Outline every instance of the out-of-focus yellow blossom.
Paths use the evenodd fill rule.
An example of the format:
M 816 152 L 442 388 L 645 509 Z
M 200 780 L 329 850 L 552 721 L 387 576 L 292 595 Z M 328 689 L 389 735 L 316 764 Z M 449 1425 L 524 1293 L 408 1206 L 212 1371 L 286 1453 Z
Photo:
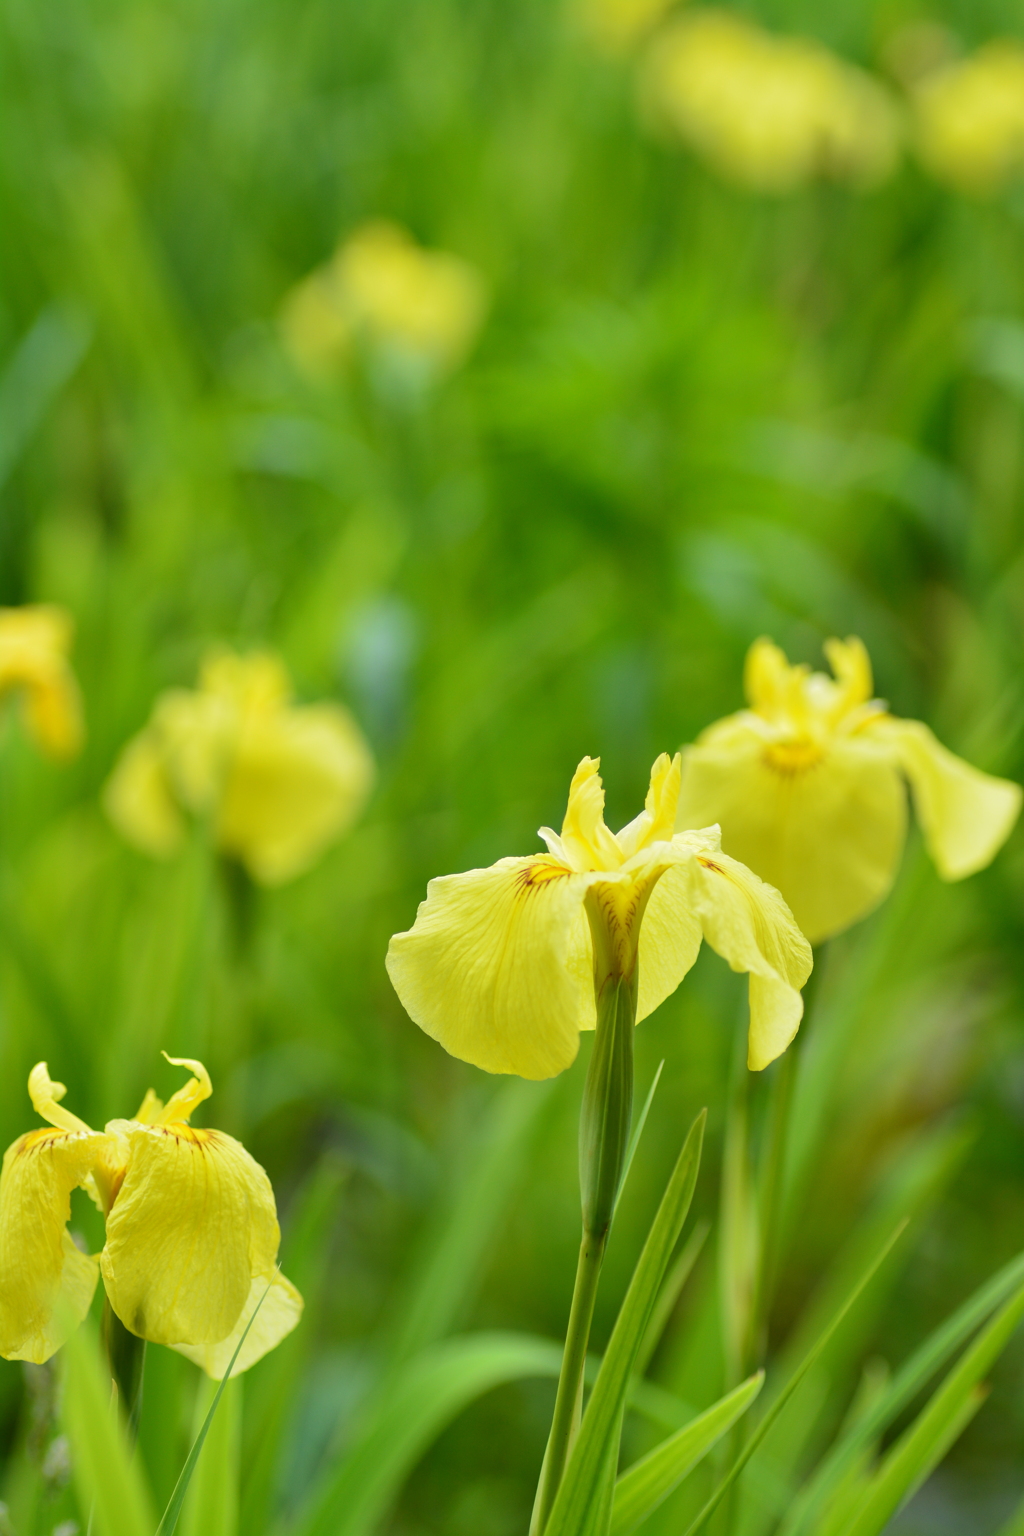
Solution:
M 922 161 L 936 177 L 968 192 L 990 193 L 1024 171 L 1024 48 L 1008 39 L 991 42 L 968 59 L 947 64 L 917 82 L 912 93 L 916 145 Z
M 906 838 L 908 781 L 926 844 L 942 879 L 958 880 L 989 864 L 1011 830 L 1021 807 L 1021 787 L 979 771 L 944 748 L 924 724 L 892 717 L 883 702 L 874 698 L 871 663 L 861 641 L 831 639 L 824 648 L 835 677 L 790 665 L 782 651 L 766 639 L 757 640 L 748 654 L 744 685 L 751 707 L 711 725 L 684 754 L 677 826 L 684 829 L 718 819 L 726 848 L 781 891 L 807 937 L 816 943 L 856 922 L 888 894 Z
M 225 1373 L 235 1348 L 260 1299 L 266 1295 L 235 1364 L 233 1375 L 249 1368 L 297 1325 L 303 1307 L 299 1292 L 276 1269 L 279 1234 L 273 1191 L 265 1173 L 240 1143 L 220 1131 L 192 1128 L 188 1121 L 197 1106 L 213 1092 L 209 1077 L 200 1061 L 167 1058 L 195 1074 L 165 1105 L 149 1090 L 134 1120 L 113 1120 L 99 1133 L 61 1106 L 65 1086 L 50 1079 L 45 1062 L 35 1065 L 28 1080 L 35 1112 L 53 1128 L 26 1132 L 7 1149 L 0 1178 L 0 1355 L 44 1363 L 87 1315 L 100 1272 L 112 1310 L 131 1333 L 182 1352 L 219 1380 Z M 106 1243 L 100 1255 L 90 1256 L 77 1249 L 68 1232 L 71 1190 L 84 1187 L 106 1218 Z
M 755 190 L 780 194 L 823 174 L 862 185 L 875 185 L 891 173 L 898 162 L 901 140 L 901 115 L 887 90 L 867 73 L 841 60 L 818 43 L 800 38 L 773 36 L 737 16 L 708 9 L 679 20 L 656 37 L 645 60 L 641 80 L 643 101 L 652 123 L 677 136 L 710 161 L 721 174 Z
M 657 24 L 673 4 L 675 0 L 575 0 L 571 7 L 571 19 L 579 31 L 600 51 L 613 57 L 624 54 Z
M 579 1031 L 596 1027 L 595 978 L 607 971 L 629 979 L 639 966 L 637 1019 L 645 1017 L 674 991 L 695 960 L 703 937 L 736 971 L 749 972 L 750 1011 L 749 1066 L 760 1070 L 784 1050 L 798 1028 L 803 1006 L 799 990 L 811 970 L 810 950 L 780 895 L 721 850 L 717 828 L 674 833 L 681 761 L 663 754 L 654 765 L 644 811 L 615 835 L 606 827 L 598 760 L 584 758 L 573 777 L 562 833 L 540 829 L 548 853 L 502 859 L 489 868 L 433 879 L 411 930 L 392 937 L 386 964 L 395 989 L 413 1020 L 452 1054 L 486 1070 L 541 1080 L 565 1070 L 577 1055 Z M 597 902 L 609 955 L 596 955 L 584 903 Z
M 68 660 L 74 625 L 68 612 L 52 605 L 29 605 L 18 608 L 0 609 L 0 696 L 13 692 L 21 694 L 27 728 L 40 749 L 54 758 L 69 758 L 79 752 L 83 737 L 81 699 L 77 683 Z
M 112 821 L 128 842 L 155 856 L 168 856 L 180 846 L 186 831 L 185 812 L 208 821 L 216 847 L 241 862 L 256 880 L 275 885 L 302 873 L 347 829 L 364 805 L 375 774 L 370 750 L 351 715 L 338 704 L 294 705 L 288 673 L 278 658 L 266 652 L 243 656 L 221 650 L 202 664 L 198 690 L 173 689 L 158 698 L 148 726 L 126 746 L 106 787 L 103 802 Z
M 342 243 L 329 263 L 317 269 L 295 287 L 286 300 L 281 315 L 282 338 L 297 364 L 313 376 L 333 372 L 355 343 L 411 363 L 431 373 L 441 373 L 458 365 L 468 353 L 479 330 L 485 309 L 484 286 L 477 269 L 453 254 L 422 249 L 404 229 L 383 220 L 364 224 Z

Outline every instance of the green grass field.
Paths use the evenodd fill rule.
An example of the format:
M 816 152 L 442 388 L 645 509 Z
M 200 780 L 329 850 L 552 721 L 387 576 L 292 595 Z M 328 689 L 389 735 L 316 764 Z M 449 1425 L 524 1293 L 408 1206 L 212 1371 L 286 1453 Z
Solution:
M 579 1236 L 576 1129 L 587 1054 L 549 1085 L 488 1076 L 447 1055 L 407 1017 L 383 969 L 389 935 L 410 925 L 429 878 L 537 850 L 536 827 L 560 824 L 570 774 L 585 753 L 601 757 L 612 827 L 636 813 L 654 759 L 740 706 L 743 655 L 762 633 L 817 667 L 826 637 L 859 634 L 873 656 L 878 694 L 987 772 L 1024 779 L 1024 180 L 976 197 L 941 185 L 907 151 L 892 178 L 868 191 L 820 180 L 777 197 L 742 188 L 643 125 L 632 59 L 597 52 L 553 0 L 250 1 L 4 0 L 0 156 L 0 604 L 58 603 L 72 612 L 88 742 L 72 764 L 45 761 L 6 702 L 0 720 L 0 1124 L 3 1146 L 36 1125 L 24 1084 L 41 1058 L 91 1126 L 132 1112 L 150 1083 L 165 1098 L 181 1080 L 158 1052 L 204 1059 L 215 1091 L 204 1120 L 242 1139 L 273 1180 L 282 1225 L 281 1266 L 307 1298 L 303 1323 L 221 1402 L 178 1531 L 196 1536 L 525 1536 L 545 1442 Z M 780 1280 L 771 1317 L 768 1397 L 899 1217 L 911 1224 L 707 1528 L 716 1536 L 769 1536 L 850 1411 L 1024 1244 L 1024 836 L 1018 828 L 990 868 L 957 885 L 941 884 L 913 832 L 893 896 L 825 950 L 796 1092 Z M 358 823 L 305 875 L 272 890 L 239 884 L 195 827 L 177 857 L 153 861 L 122 843 L 99 804 L 106 777 L 163 688 L 192 685 L 202 656 L 215 643 L 279 651 L 303 700 L 340 699 L 359 720 L 377 760 L 377 785 Z M 722 1341 L 720 1172 L 743 982 L 706 949 L 689 978 L 636 1033 L 638 1095 L 666 1063 L 609 1247 L 593 1332 L 600 1353 L 687 1126 L 705 1104 L 710 1118 L 693 1209 L 711 1230 L 647 1372 L 671 1402 L 702 1411 L 730 1386 Z M 356 226 L 380 217 L 476 267 L 488 298 L 479 338 L 460 365 L 424 381 L 359 349 L 332 375 L 304 374 L 281 341 L 284 297 Z M 0 1364 L 0 1533 L 85 1535 L 104 1453 L 61 1395 L 61 1353 L 49 1365 Z M 855 1530 L 970 1536 L 1024 1531 L 1024 1345 L 1014 1337 L 985 1376 L 991 1394 L 902 1514 Z M 149 1346 L 135 1466 L 157 1511 L 165 1507 L 211 1396 L 192 1363 Z M 770 29 L 808 33 L 884 79 L 888 40 L 926 14 L 911 0 L 757 0 L 747 11 Z M 1022 26 L 1008 0 L 936 1 L 931 13 L 970 49 Z M 640 1528 L 646 1536 L 683 1536 L 725 1465 L 720 1446 Z M 625 1419 L 625 1466 L 672 1427 L 639 1409 Z M 772 1068 L 749 1087 L 755 1166 L 771 1092 Z M 103 1224 L 79 1190 L 71 1225 L 96 1252 Z M 106 1511 L 97 1501 L 92 1536 L 152 1536 Z M 926 1400 L 922 1383 L 883 1430 L 884 1452 Z M 835 1510 L 808 1531 L 846 1531 Z

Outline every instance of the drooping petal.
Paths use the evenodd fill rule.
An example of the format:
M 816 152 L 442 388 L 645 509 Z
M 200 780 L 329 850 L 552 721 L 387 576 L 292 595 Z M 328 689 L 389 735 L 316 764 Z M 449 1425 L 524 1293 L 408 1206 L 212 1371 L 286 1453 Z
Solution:
M 804 1006 L 800 992 L 813 964 L 810 947 L 778 891 L 763 882 L 744 865 L 722 853 L 696 849 L 678 867 L 688 878 L 690 907 L 698 919 L 706 940 L 736 971 L 749 973 L 750 1017 L 748 1064 L 751 1070 L 761 1070 L 784 1051 L 798 1029 Z M 684 833 L 676 841 L 681 855 L 686 853 L 688 839 Z
M 646 1017 L 674 992 L 697 958 L 702 939 L 701 925 L 691 908 L 689 878 L 685 871 L 673 866 L 660 875 L 649 898 L 640 929 L 637 1022 Z
M 107 1131 L 124 1137 L 128 1145 L 127 1170 L 109 1217 L 101 1267 L 110 1304 L 131 1333 L 166 1345 L 218 1343 L 233 1331 L 250 1291 L 253 1275 L 272 1273 L 280 1239 L 273 1194 L 267 1175 L 239 1142 L 219 1131 L 194 1129 L 181 1122 L 157 1125 L 112 1121 Z
M 1022 791 L 1018 784 L 983 773 L 945 748 L 925 724 L 916 721 L 887 718 L 880 721 L 872 733 L 890 743 L 911 785 L 915 808 L 929 852 L 942 878 L 953 882 L 987 866 L 1011 832 L 1021 809 Z
M 103 806 L 111 822 L 123 838 L 134 847 L 155 857 L 167 857 L 179 848 L 185 835 L 185 824 L 169 784 L 163 752 L 157 735 L 148 727 L 126 745 L 103 791 Z
M 805 766 L 780 767 L 772 760 L 763 736 L 736 717 L 708 731 L 685 755 L 677 825 L 686 829 L 720 823 L 724 850 L 781 892 L 803 933 L 814 943 L 846 928 L 876 906 L 892 887 L 906 834 L 906 794 L 890 748 L 872 730 L 849 737 L 835 737 Z
M 392 937 L 387 959 L 388 972 L 399 998 L 414 1021 L 453 1055 L 491 1072 L 512 1073 L 534 1080 L 553 1076 L 569 1066 L 577 1054 L 579 1030 L 594 1027 L 595 1015 L 589 936 L 582 902 L 589 882 L 545 854 L 530 858 L 504 858 L 491 867 L 431 880 L 412 929 Z
M 215 1380 L 223 1379 L 242 1335 L 257 1305 L 259 1309 L 231 1371 L 232 1378 L 242 1374 L 285 1338 L 297 1325 L 303 1310 L 303 1298 L 289 1280 L 278 1272 L 269 1276 L 259 1275 L 253 1278 L 249 1294 L 237 1323 L 227 1338 L 218 1343 L 198 1345 L 180 1344 L 172 1346 L 196 1364 Z
M 19 1138 L 6 1152 L 0 1177 L 0 1352 L 5 1358 L 44 1363 L 77 1327 L 89 1309 L 98 1277 L 97 1261 L 78 1250 L 66 1230 L 70 1215 L 70 1190 L 84 1184 L 102 1153 L 105 1136 L 89 1130 L 35 1130 Z
M 340 706 L 324 704 L 253 716 L 245 726 L 231 765 L 215 833 L 221 847 L 239 857 L 256 879 L 266 884 L 277 884 L 301 873 L 352 823 L 364 804 L 374 779 L 374 761 L 355 720 Z

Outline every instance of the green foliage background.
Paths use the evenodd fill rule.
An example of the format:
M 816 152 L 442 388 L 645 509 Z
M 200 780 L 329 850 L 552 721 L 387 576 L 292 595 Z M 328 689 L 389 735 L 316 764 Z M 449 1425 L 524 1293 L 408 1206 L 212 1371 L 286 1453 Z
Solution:
M 283 1267 L 308 1294 L 302 1329 L 244 1382 L 242 1531 L 278 1530 L 352 1439 L 373 1373 L 401 1344 L 484 1327 L 562 1336 L 579 1236 L 574 1135 L 582 1064 L 549 1087 L 503 1087 L 446 1056 L 405 1017 L 382 968 L 388 935 L 410 924 L 428 877 L 534 849 L 537 825 L 558 822 L 575 762 L 600 753 L 613 825 L 635 814 L 653 758 L 739 705 L 744 649 L 762 632 L 814 663 L 828 634 L 859 633 L 874 656 L 878 692 L 982 767 L 1023 779 L 1024 192 L 974 202 L 942 190 L 911 164 L 870 196 L 824 186 L 775 200 L 740 193 L 639 129 L 629 64 L 594 57 L 550 0 L 246 0 L 3 0 L 0 355 L 0 602 L 60 601 L 74 613 L 90 740 L 70 769 L 42 764 L 8 716 L 0 744 L 0 1124 L 5 1144 L 33 1123 L 24 1082 L 41 1056 L 91 1123 L 131 1112 L 148 1084 L 170 1089 L 159 1049 L 207 1059 L 216 1086 L 207 1121 L 241 1135 L 273 1177 L 284 1224 Z M 806 1449 L 844 1410 L 864 1353 L 895 1363 L 1020 1244 L 1024 1230 L 1024 1037 L 1021 1024 L 1024 841 L 1019 830 L 992 869 L 959 887 L 942 887 L 914 843 L 893 900 L 825 957 L 819 1038 L 799 1102 L 806 1155 L 772 1337 L 781 1346 L 852 1230 L 916 1177 L 917 1216 L 892 1278 L 806 1414 Z M 172 864 L 152 864 L 121 846 L 97 806 L 103 778 L 161 687 L 188 682 L 210 642 L 278 647 L 305 697 L 341 696 L 358 714 L 380 762 L 379 788 L 360 826 L 307 877 L 258 899 L 248 951 L 238 956 L 231 892 L 200 842 Z M 358 221 L 383 214 L 481 267 L 492 297 L 490 320 L 468 365 L 424 397 L 407 397 L 365 368 L 324 389 L 302 381 L 280 350 L 273 321 L 283 296 Z M 667 1063 L 606 1267 L 597 1321 L 602 1342 L 686 1124 L 708 1103 L 709 1144 L 696 1202 L 713 1220 L 729 1061 L 742 988 L 707 955 L 637 1037 L 639 1084 Z M 441 1433 L 377 1528 L 401 1536 L 508 1536 L 525 1529 L 554 1388 L 532 1381 L 499 1387 Z M 1021 1344 L 996 1369 L 990 1401 L 897 1528 L 906 1535 L 993 1531 L 1024 1491 Z M 78 1517 L 51 1455 L 51 1375 L 9 1363 L 0 1368 L 4 1493 L 19 1536 Z M 722 1391 L 711 1240 L 653 1366 L 653 1377 L 699 1407 Z M 769 26 L 808 31 L 871 66 L 897 26 L 924 14 L 912 2 L 760 3 L 749 8 Z M 162 1506 L 188 1449 L 197 1373 L 181 1358 L 150 1350 L 142 1457 Z M 962 2 L 933 8 L 968 47 L 1020 24 L 1014 6 Z M 669 1505 L 643 1529 L 672 1536 L 686 1519 Z M 437 1294 L 414 1290 L 432 1252 Z

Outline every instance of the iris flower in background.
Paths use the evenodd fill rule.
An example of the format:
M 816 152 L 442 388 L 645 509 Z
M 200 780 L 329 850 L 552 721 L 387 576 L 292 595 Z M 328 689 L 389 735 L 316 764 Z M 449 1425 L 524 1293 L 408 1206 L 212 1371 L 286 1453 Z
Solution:
M 375 775 L 370 751 L 353 717 L 338 704 L 295 705 L 284 663 L 268 652 L 242 656 L 221 650 L 204 661 L 197 690 L 173 689 L 159 696 L 147 726 L 125 748 L 104 790 L 104 804 L 110 819 L 129 843 L 154 856 L 169 856 L 184 842 L 187 813 L 207 821 L 217 849 L 239 861 L 256 881 L 272 886 L 301 874 L 351 825 L 365 803 Z
M 816 943 L 850 926 L 877 905 L 892 887 L 905 841 L 908 781 L 926 845 L 942 879 L 958 880 L 988 865 L 1009 834 L 1021 808 L 1021 787 L 979 771 L 944 748 L 924 723 L 894 718 L 883 702 L 874 698 L 871 662 L 861 641 L 830 639 L 825 649 L 834 677 L 789 664 L 782 651 L 766 639 L 757 640 L 748 653 L 744 684 L 750 707 L 711 725 L 685 753 L 676 827 L 683 829 L 715 820 L 722 825 L 724 846 L 779 889 L 808 938 Z
M 572 0 L 570 7 L 570 20 L 578 31 L 601 52 L 613 57 L 627 53 L 636 43 L 658 23 L 673 4 L 675 0 Z
M 784 193 L 821 175 L 865 186 L 879 183 L 894 171 L 900 156 L 902 129 L 901 115 L 890 93 L 869 74 L 839 59 L 819 43 L 795 37 L 776 37 L 734 14 L 706 9 L 674 22 L 655 37 L 641 66 L 641 101 L 651 125 L 681 139 L 724 176 L 756 191 Z
M 420 248 L 406 231 L 390 222 L 376 221 L 360 227 L 340 246 L 331 260 L 297 284 L 286 298 L 280 319 L 281 334 L 288 352 L 303 371 L 315 377 L 332 374 L 354 348 L 363 347 L 370 355 L 426 378 L 442 374 L 461 364 L 477 337 L 486 307 L 483 281 L 474 267 L 454 254 Z
M 38 747 L 49 756 L 60 759 L 70 758 L 80 750 L 84 736 L 80 692 L 68 659 L 73 633 L 73 622 L 67 611 L 52 605 L 29 605 L 18 608 L 0 609 L 0 697 L 9 693 L 20 694 L 26 727 Z
M 721 850 L 717 828 L 675 832 L 681 761 L 663 754 L 654 765 L 644 811 L 615 835 L 606 827 L 598 760 L 584 758 L 573 777 L 562 831 L 539 830 L 549 852 L 501 859 L 491 867 L 433 879 L 411 930 L 392 937 L 386 965 L 399 997 L 414 1021 L 452 1054 L 485 1070 L 541 1079 L 557 1074 L 574 1062 L 580 1031 L 596 1027 L 595 980 L 604 971 L 628 977 L 639 969 L 637 1019 L 645 1017 L 674 991 L 695 961 L 703 937 L 737 971 L 750 973 L 749 1066 L 760 1070 L 784 1050 L 799 1026 L 803 1003 L 799 991 L 811 969 L 811 952 L 779 894 Z M 587 902 L 599 908 L 599 920 L 588 923 Z M 610 952 L 595 955 L 595 932 Z
M 912 87 L 915 144 L 921 159 L 934 176 L 966 192 L 992 193 L 1024 172 L 1024 47 L 1005 39 L 991 42 L 967 59 L 948 62 L 922 76 Z
M 253 1311 L 263 1299 L 232 1372 L 246 1371 L 295 1327 L 303 1310 L 300 1294 L 275 1268 L 280 1237 L 273 1192 L 265 1172 L 238 1141 L 218 1131 L 190 1127 L 189 1117 L 213 1089 L 201 1062 L 168 1057 L 195 1074 L 164 1106 L 150 1089 L 134 1120 L 113 1120 L 99 1133 L 61 1106 L 65 1086 L 50 1079 L 46 1063 L 36 1064 L 28 1080 L 34 1110 L 54 1128 L 26 1132 L 7 1150 L 0 1179 L 0 1355 L 41 1363 L 51 1357 L 88 1313 L 100 1272 L 112 1310 L 131 1333 L 184 1354 L 217 1380 L 222 1377 Z M 85 1188 L 106 1218 L 106 1243 L 99 1257 L 82 1253 L 68 1234 L 71 1190 Z

